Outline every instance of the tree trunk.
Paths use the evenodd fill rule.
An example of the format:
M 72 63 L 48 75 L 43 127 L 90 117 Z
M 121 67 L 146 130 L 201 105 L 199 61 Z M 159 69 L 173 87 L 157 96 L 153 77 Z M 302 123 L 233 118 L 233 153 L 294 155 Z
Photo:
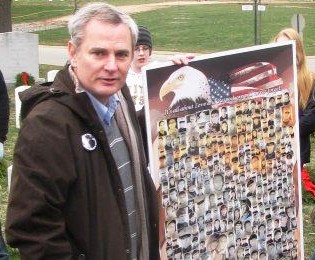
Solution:
M 0 0 L 0 33 L 7 32 L 11 32 L 12 30 L 11 10 L 11 0 Z

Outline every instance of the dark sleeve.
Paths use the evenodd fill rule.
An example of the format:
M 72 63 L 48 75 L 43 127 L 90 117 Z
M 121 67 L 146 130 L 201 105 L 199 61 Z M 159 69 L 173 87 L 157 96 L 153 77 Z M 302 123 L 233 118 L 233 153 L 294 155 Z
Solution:
M 145 154 L 148 161 L 149 156 L 148 153 L 148 148 L 147 135 L 146 126 L 145 115 L 144 108 L 143 108 L 139 111 L 137 111 L 137 117 L 138 119 L 141 132 L 142 139 L 144 146 Z
M 2 142 L 2 143 L 6 140 L 6 136 L 8 131 L 9 115 L 9 99 L 7 91 L 7 88 L 5 83 L 4 78 L 1 71 L 0 72 L 0 142 Z
M 14 155 L 12 179 L 7 211 L 6 224 L 6 236 L 8 244 L 12 247 L 18 248 L 22 259 L 60 259 L 65 260 L 72 259 L 72 248 L 67 236 L 64 212 L 69 188 L 75 180 L 75 159 L 71 156 L 73 153 L 70 143 L 71 137 L 66 128 L 60 121 L 61 111 L 49 109 L 39 105 L 34 109 L 38 108 L 39 112 L 27 117 L 24 121 L 16 144 Z
M 159 210 L 161 206 L 159 202 L 156 189 L 152 179 L 149 173 L 147 172 L 148 173 L 144 175 L 146 190 L 147 190 L 146 199 L 148 206 L 148 216 L 150 225 L 148 227 L 149 236 L 150 244 L 149 242 L 150 250 L 150 260 L 156 260 L 160 259 L 159 248 Z
M 308 135 L 314 132 L 315 130 L 315 101 L 313 95 L 307 105 L 306 109 L 302 112 L 300 114 L 299 118 L 299 122 L 300 136 L 303 136 Z

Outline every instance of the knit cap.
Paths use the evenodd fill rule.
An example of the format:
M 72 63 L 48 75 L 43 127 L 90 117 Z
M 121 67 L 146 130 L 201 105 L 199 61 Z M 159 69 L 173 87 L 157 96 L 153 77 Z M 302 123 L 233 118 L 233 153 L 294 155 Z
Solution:
M 139 33 L 138 34 L 138 39 L 136 45 L 136 46 L 141 45 L 145 45 L 152 49 L 152 42 L 151 35 L 150 31 L 146 28 L 142 26 L 138 26 Z

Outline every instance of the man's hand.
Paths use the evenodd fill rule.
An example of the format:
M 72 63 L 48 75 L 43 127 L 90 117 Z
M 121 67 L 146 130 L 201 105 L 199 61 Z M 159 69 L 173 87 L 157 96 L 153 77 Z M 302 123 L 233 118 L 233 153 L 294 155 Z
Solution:
M 2 160 L 4 155 L 4 152 L 3 143 L 0 142 L 0 160 Z

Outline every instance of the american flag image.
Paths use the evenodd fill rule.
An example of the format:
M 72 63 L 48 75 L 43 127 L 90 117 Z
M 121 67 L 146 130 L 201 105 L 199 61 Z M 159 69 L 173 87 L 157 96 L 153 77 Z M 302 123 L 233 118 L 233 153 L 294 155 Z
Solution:
M 283 87 L 283 80 L 277 75 L 277 71 L 276 66 L 268 62 L 255 62 L 257 63 L 252 63 L 241 67 L 231 71 L 229 74 L 231 90 L 231 96 L 233 97 L 248 94 L 253 92 L 258 91 L 264 90 L 277 87 Z
M 209 77 L 208 82 L 210 86 L 211 100 L 215 101 L 216 100 L 221 99 L 225 99 L 231 97 L 231 86 L 222 81 L 216 80 L 212 78 L 210 78 Z
M 228 73 L 229 79 L 229 84 L 222 81 L 211 78 L 207 79 L 210 86 L 211 99 L 215 101 L 215 100 L 222 99 L 244 95 L 255 92 L 277 87 L 283 87 L 283 80 L 277 75 L 277 71 L 276 66 L 268 62 L 256 62 L 235 69 Z

